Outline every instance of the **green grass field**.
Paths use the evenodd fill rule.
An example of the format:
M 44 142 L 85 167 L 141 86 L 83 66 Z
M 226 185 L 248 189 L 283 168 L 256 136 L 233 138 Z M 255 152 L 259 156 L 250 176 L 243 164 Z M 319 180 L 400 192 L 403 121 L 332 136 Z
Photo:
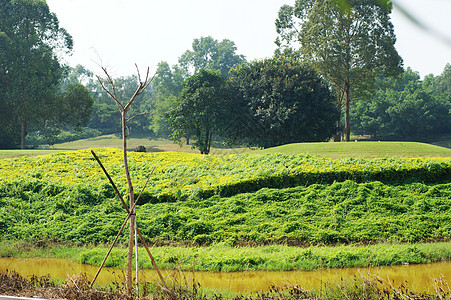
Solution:
M 251 151 L 257 153 L 274 153 L 279 152 L 285 154 L 308 154 L 314 156 L 336 158 L 352 157 L 357 158 L 394 157 L 447 157 L 451 156 L 451 149 L 446 147 L 446 143 L 441 146 L 423 143 L 413 142 L 360 142 L 336 143 L 331 142 L 319 143 L 299 143 L 291 144 L 260 150 L 253 150 L 241 147 L 233 148 L 224 147 L 218 143 L 214 144 L 212 148 L 211 154 L 233 154 L 247 152 Z M 43 155 L 56 152 L 104 147 L 122 148 L 122 139 L 112 134 L 98 137 L 57 144 L 41 150 L 0 150 L 0 158 Z M 177 145 L 168 140 L 162 139 L 153 139 L 142 137 L 132 137 L 128 139 L 128 147 L 129 151 L 133 151 L 137 146 L 141 145 L 145 146 L 148 152 L 158 152 L 171 151 L 180 152 L 199 153 L 198 149 L 194 149 L 189 145 Z
M 108 147 L 122 149 L 123 142 L 122 139 L 113 134 L 57 144 L 40 149 L 26 150 L 0 150 L 0 158 L 7 158 L 23 156 L 33 156 L 44 155 L 58 152 L 94 148 Z M 133 151 L 138 146 L 145 146 L 148 152 L 161 152 L 168 151 L 194 153 L 199 153 L 198 149 L 193 149 L 191 145 L 182 145 L 174 144 L 172 141 L 164 139 L 152 139 L 145 137 L 131 137 L 127 139 L 127 147 L 128 151 Z M 219 143 L 215 143 L 212 148 L 211 154 L 226 154 L 241 153 L 249 150 L 250 149 L 240 147 L 234 148 L 224 147 Z
M 334 158 L 352 157 L 357 158 L 395 157 L 444 157 L 451 156 L 451 149 L 429 144 L 414 142 L 346 142 L 336 143 L 330 142 L 328 143 L 300 143 L 290 144 L 272 148 L 261 150 L 260 153 L 274 153 L 278 152 L 286 154 L 307 154 L 315 156 Z

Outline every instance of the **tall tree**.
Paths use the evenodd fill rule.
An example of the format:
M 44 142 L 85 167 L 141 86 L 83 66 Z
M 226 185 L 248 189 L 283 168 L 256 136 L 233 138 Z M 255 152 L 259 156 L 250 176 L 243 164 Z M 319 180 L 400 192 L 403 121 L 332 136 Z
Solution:
M 224 121 L 226 113 L 225 111 L 228 99 L 225 79 L 218 71 L 201 69 L 200 71 L 187 79 L 183 83 L 183 89 L 179 95 L 174 106 L 169 110 L 167 114 L 171 127 L 173 131 L 172 136 L 172 140 L 180 142 L 182 138 L 192 134 L 196 140 L 192 147 L 198 148 L 202 154 L 209 154 L 213 135 L 219 131 Z
M 41 136 L 50 145 L 52 145 L 58 141 L 58 136 L 61 132 L 62 129 L 67 130 L 75 129 L 74 132 L 81 132 L 81 128 L 87 125 L 90 121 L 93 102 L 93 99 L 88 89 L 80 83 L 71 83 L 64 87 L 63 91 L 48 98 L 42 111 L 48 117 L 46 117 L 34 122 L 30 127 L 31 139 Z
M 157 75 L 152 85 L 153 91 L 153 109 L 152 123 L 151 127 L 157 136 L 168 137 L 171 133 L 165 114 L 175 103 L 177 98 L 183 87 L 182 82 L 189 77 L 203 69 L 210 70 L 219 70 L 223 76 L 227 75 L 230 69 L 240 64 L 245 61 L 245 57 L 236 53 L 237 49 L 234 42 L 226 39 L 219 41 L 209 36 L 195 39 L 192 44 L 192 49 L 185 51 L 179 59 L 179 63 L 171 67 L 167 62 L 160 62 L 158 66 Z M 188 145 L 190 133 L 185 137 Z
M 338 111 L 335 106 L 332 95 L 328 88 L 311 68 L 298 62 L 294 59 L 282 57 L 250 62 L 231 70 L 229 79 L 231 92 L 234 98 L 233 115 L 227 128 L 226 135 L 233 140 L 237 139 L 241 142 L 245 142 L 251 146 L 270 147 L 288 143 L 322 141 L 328 140 L 333 136 L 335 129 L 334 125 L 338 117 Z
M 70 83 L 65 89 L 62 97 L 62 101 L 59 101 L 58 106 L 61 106 L 62 102 L 62 108 L 56 108 L 59 112 L 59 119 L 60 123 L 69 125 L 77 127 L 86 126 L 90 121 L 93 103 L 93 98 L 88 89 L 80 83 Z
M 351 111 L 352 118 L 355 123 L 355 132 L 359 134 L 370 134 L 373 139 L 377 138 L 413 140 L 428 140 L 429 137 L 439 134 L 449 134 L 451 126 L 451 120 L 450 116 L 451 108 L 451 96 L 443 93 L 441 87 L 441 76 L 435 77 L 428 76 L 424 82 L 420 81 L 420 76 L 409 68 L 398 79 L 388 78 L 378 78 L 376 81 L 377 89 L 371 101 L 367 101 L 361 100 L 356 102 Z M 431 89 L 435 86 L 438 89 Z
M 60 27 L 56 15 L 51 13 L 45 1 L 39 0 L 27 0 L 21 1 L 5 0 L 0 3 L 0 30 L 2 51 L 1 52 L 0 74 L 2 84 L 9 90 L 2 104 L 10 107 L 14 116 L 14 120 L 20 128 L 21 136 L 21 147 L 25 149 L 25 140 L 28 126 L 33 123 L 49 117 L 47 109 L 58 90 L 60 80 L 63 74 L 61 65 L 58 56 L 70 52 L 72 48 L 72 38 L 64 29 Z
M 152 123 L 151 127 L 157 136 L 167 138 L 171 133 L 167 118 L 166 119 L 165 113 L 176 103 L 176 99 L 183 87 L 182 84 L 183 80 L 189 76 L 184 69 L 176 65 L 171 68 L 167 62 L 160 62 L 157 69 L 157 73 L 152 86 L 154 90 L 153 96 L 154 98 L 153 106 Z
M 389 15 L 392 9 L 392 4 L 390 0 L 296 0 L 294 7 L 284 5 L 280 10 L 276 25 L 279 36 L 276 42 L 282 47 L 291 46 L 299 42 L 302 56 L 327 80 L 331 82 L 337 94 L 337 104 L 339 109 L 345 108 L 345 140 L 350 141 L 350 116 L 349 111 L 351 100 L 371 90 L 376 77 L 380 75 L 396 75 L 402 73 L 402 60 L 394 46 L 396 40 L 393 28 Z M 338 128 L 342 127 L 338 124 Z
M 192 46 L 192 50 L 188 50 L 179 58 L 179 64 L 186 69 L 195 73 L 201 69 L 212 69 L 219 70 L 223 76 L 227 75 L 230 69 L 240 64 L 245 61 L 245 56 L 236 54 L 237 49 L 234 42 L 227 39 L 220 41 L 216 40 L 209 36 L 207 37 L 202 37 L 193 41 Z

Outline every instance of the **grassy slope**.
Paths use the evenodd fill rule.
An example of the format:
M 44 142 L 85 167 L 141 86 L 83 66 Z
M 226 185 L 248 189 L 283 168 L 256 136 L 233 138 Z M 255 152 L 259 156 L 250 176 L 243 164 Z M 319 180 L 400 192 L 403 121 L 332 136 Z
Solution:
M 45 155 L 54 153 L 59 152 L 61 152 L 61 150 L 0 150 L 0 159 L 3 158 L 9 158 L 25 156 L 34 156 Z
M 343 143 L 299 143 L 284 145 L 277 147 L 261 150 L 260 153 L 271 153 L 280 152 L 286 154 L 299 154 L 301 153 L 324 157 L 335 158 L 349 157 L 360 158 L 391 157 L 447 157 L 451 156 L 451 149 L 429 144 L 414 142 L 353 142 Z
M 365 142 L 335 143 L 329 142 L 327 143 L 298 143 L 285 145 L 262 150 L 253 150 L 257 153 L 273 153 L 278 152 L 286 154 L 298 154 L 302 153 L 316 156 L 334 158 L 352 157 L 359 158 L 390 157 L 427 157 L 434 156 L 447 157 L 451 156 L 451 149 L 429 144 L 413 142 Z M 50 148 L 43 150 L 0 150 L 0 158 L 15 157 L 24 155 L 29 156 L 43 155 L 56 152 L 92 148 L 105 147 L 122 148 L 122 140 L 114 135 L 107 135 L 98 137 L 57 144 Z M 200 153 L 188 145 L 179 146 L 168 140 L 160 139 L 154 140 L 147 138 L 140 138 L 132 137 L 128 139 L 128 149 L 132 150 L 141 144 L 146 147 L 148 152 L 174 151 L 179 152 Z M 211 154 L 230 154 L 246 152 L 251 150 L 244 148 L 232 148 L 223 147 L 218 143 L 212 147 Z
M 138 146 L 145 146 L 148 152 L 154 152 L 173 151 L 178 152 L 199 153 L 198 149 L 193 149 L 191 145 L 182 144 L 182 145 L 174 144 L 172 141 L 164 139 L 154 139 L 143 137 L 132 137 L 127 138 L 127 147 L 129 151 L 133 151 Z M 109 147 L 122 149 L 123 142 L 122 139 L 113 134 L 86 139 L 53 145 L 52 149 L 59 150 L 75 150 L 91 148 L 105 147 Z M 230 148 L 224 147 L 218 143 L 215 143 L 212 148 L 211 153 L 214 154 L 225 154 L 242 152 L 248 150 L 244 148 Z
M 96 137 L 57 144 L 53 146 L 40 150 L 0 150 L 0 158 L 5 158 L 23 156 L 31 156 L 44 155 L 57 152 L 92 148 L 107 147 L 122 149 L 122 139 L 113 134 Z M 136 147 L 141 145 L 146 147 L 147 152 L 160 152 L 169 151 L 195 153 L 199 153 L 198 149 L 193 149 L 191 145 L 179 145 L 164 139 L 152 139 L 144 137 L 129 137 L 127 141 L 129 151 L 133 151 Z M 226 154 L 241 153 L 247 151 L 247 148 L 231 148 L 225 147 L 216 142 L 212 147 L 211 154 Z

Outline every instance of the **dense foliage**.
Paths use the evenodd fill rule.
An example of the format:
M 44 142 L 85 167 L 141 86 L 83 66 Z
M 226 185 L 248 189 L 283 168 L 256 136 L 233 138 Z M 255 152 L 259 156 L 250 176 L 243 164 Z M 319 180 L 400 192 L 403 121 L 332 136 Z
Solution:
M 350 159 L 334 160 L 298 155 L 288 156 L 280 154 L 216 156 L 212 157 L 183 153 L 130 153 L 131 169 L 137 192 L 141 189 L 153 165 L 157 167 L 149 186 L 139 202 L 137 210 L 138 222 L 145 238 L 156 243 L 172 242 L 204 244 L 224 242 L 234 245 L 253 243 L 324 244 L 382 242 L 390 241 L 413 242 L 449 240 L 451 236 L 451 184 L 451 162 L 449 158 L 393 159 Z M 88 151 L 78 151 L 31 158 L 4 159 L 0 161 L 0 232 L 3 240 L 19 240 L 32 241 L 49 239 L 83 244 L 108 242 L 112 240 L 125 217 L 125 213 L 103 173 Z M 126 183 L 121 167 L 121 158 L 119 150 L 99 149 L 99 155 L 121 190 L 125 192 Z
M 202 154 L 209 154 L 213 137 L 223 126 L 228 110 L 229 105 L 228 93 L 225 84 L 225 78 L 221 75 L 219 71 L 201 69 L 201 70 L 183 82 L 183 88 L 173 106 L 169 108 L 166 114 L 168 121 L 173 132 L 170 138 L 179 143 L 182 137 L 193 136 L 196 140 L 193 146 L 199 149 Z
M 313 67 L 334 87 L 337 94 L 337 105 L 340 110 L 344 107 L 345 125 L 344 133 L 346 142 L 350 140 L 350 104 L 358 95 L 369 92 L 376 77 L 382 75 L 396 75 L 402 72 L 402 60 L 394 46 L 396 39 L 390 16 L 392 5 L 391 1 L 385 0 L 376 1 L 366 0 L 337 1 L 331 0 L 317 0 L 313 1 L 297 0 L 293 6 L 285 5 L 281 7 L 276 24 L 278 36 L 276 43 L 281 47 L 290 46 L 299 47 L 299 51 L 304 59 Z
M 227 39 L 220 41 L 216 40 L 210 36 L 204 37 L 194 39 L 192 45 L 192 50 L 185 51 L 179 59 L 179 65 L 189 73 L 196 73 L 202 69 L 213 70 L 218 70 L 223 76 L 227 76 L 229 70 L 245 61 L 245 57 L 236 53 L 237 48 L 234 42 Z
M 23 149 L 25 145 L 25 138 L 31 125 L 41 126 L 47 122 L 57 122 L 60 115 L 59 109 L 64 109 L 64 101 L 63 96 L 59 95 L 59 87 L 60 81 L 63 77 L 63 67 L 60 62 L 62 55 L 70 52 L 72 48 L 72 38 L 65 30 L 59 26 L 58 19 L 49 9 L 45 1 L 32 0 L 28 1 L 1 1 L 0 8 L 0 87 L 1 119 L 4 126 L 0 126 L 0 147 L 14 147 L 20 143 Z M 67 91 L 73 95 L 74 90 Z
M 234 104 L 225 135 L 248 145 L 266 148 L 290 143 L 324 141 L 330 139 L 335 132 L 335 124 L 339 117 L 339 113 L 328 88 L 311 68 L 302 64 L 298 61 L 287 57 L 282 57 L 255 61 L 244 64 L 230 71 L 229 82 Z
M 354 133 L 359 134 L 367 134 L 374 138 L 383 138 L 411 140 L 424 140 L 428 137 L 449 134 L 451 130 L 451 87 L 446 84 L 451 78 L 451 66 L 447 65 L 442 75 L 435 77 L 430 76 L 421 81 L 418 74 L 408 68 L 398 79 L 386 78 L 381 78 L 376 81 L 378 87 L 373 97 L 369 100 L 361 100 L 356 102 L 352 111 L 352 117 L 354 124 Z

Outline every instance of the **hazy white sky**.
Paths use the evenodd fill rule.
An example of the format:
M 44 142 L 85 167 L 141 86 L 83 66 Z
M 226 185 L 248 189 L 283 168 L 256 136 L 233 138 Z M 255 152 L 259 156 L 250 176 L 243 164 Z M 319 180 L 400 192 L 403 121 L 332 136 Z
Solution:
M 248 60 L 264 58 L 272 56 L 275 46 L 274 42 L 276 35 L 274 22 L 280 7 L 284 4 L 294 4 L 295 0 L 70 0 L 47 0 L 49 7 L 57 16 L 61 24 L 74 38 L 74 54 L 68 60 L 71 65 L 81 64 L 97 74 L 100 70 L 96 62 L 108 67 L 113 76 L 131 75 L 135 73 L 135 62 L 143 71 L 148 65 L 154 72 L 159 61 L 165 61 L 174 65 L 183 52 L 189 49 L 194 38 L 210 36 L 218 40 L 226 38 L 235 42 L 239 54 L 245 55 Z M 447 63 L 451 63 L 451 44 L 447 44 L 431 34 L 420 29 L 395 10 L 392 19 L 398 40 L 396 46 L 404 61 L 405 67 L 409 66 L 422 76 L 432 73 L 439 76 Z M 423 22 L 451 39 L 451 0 L 397 0 Z

